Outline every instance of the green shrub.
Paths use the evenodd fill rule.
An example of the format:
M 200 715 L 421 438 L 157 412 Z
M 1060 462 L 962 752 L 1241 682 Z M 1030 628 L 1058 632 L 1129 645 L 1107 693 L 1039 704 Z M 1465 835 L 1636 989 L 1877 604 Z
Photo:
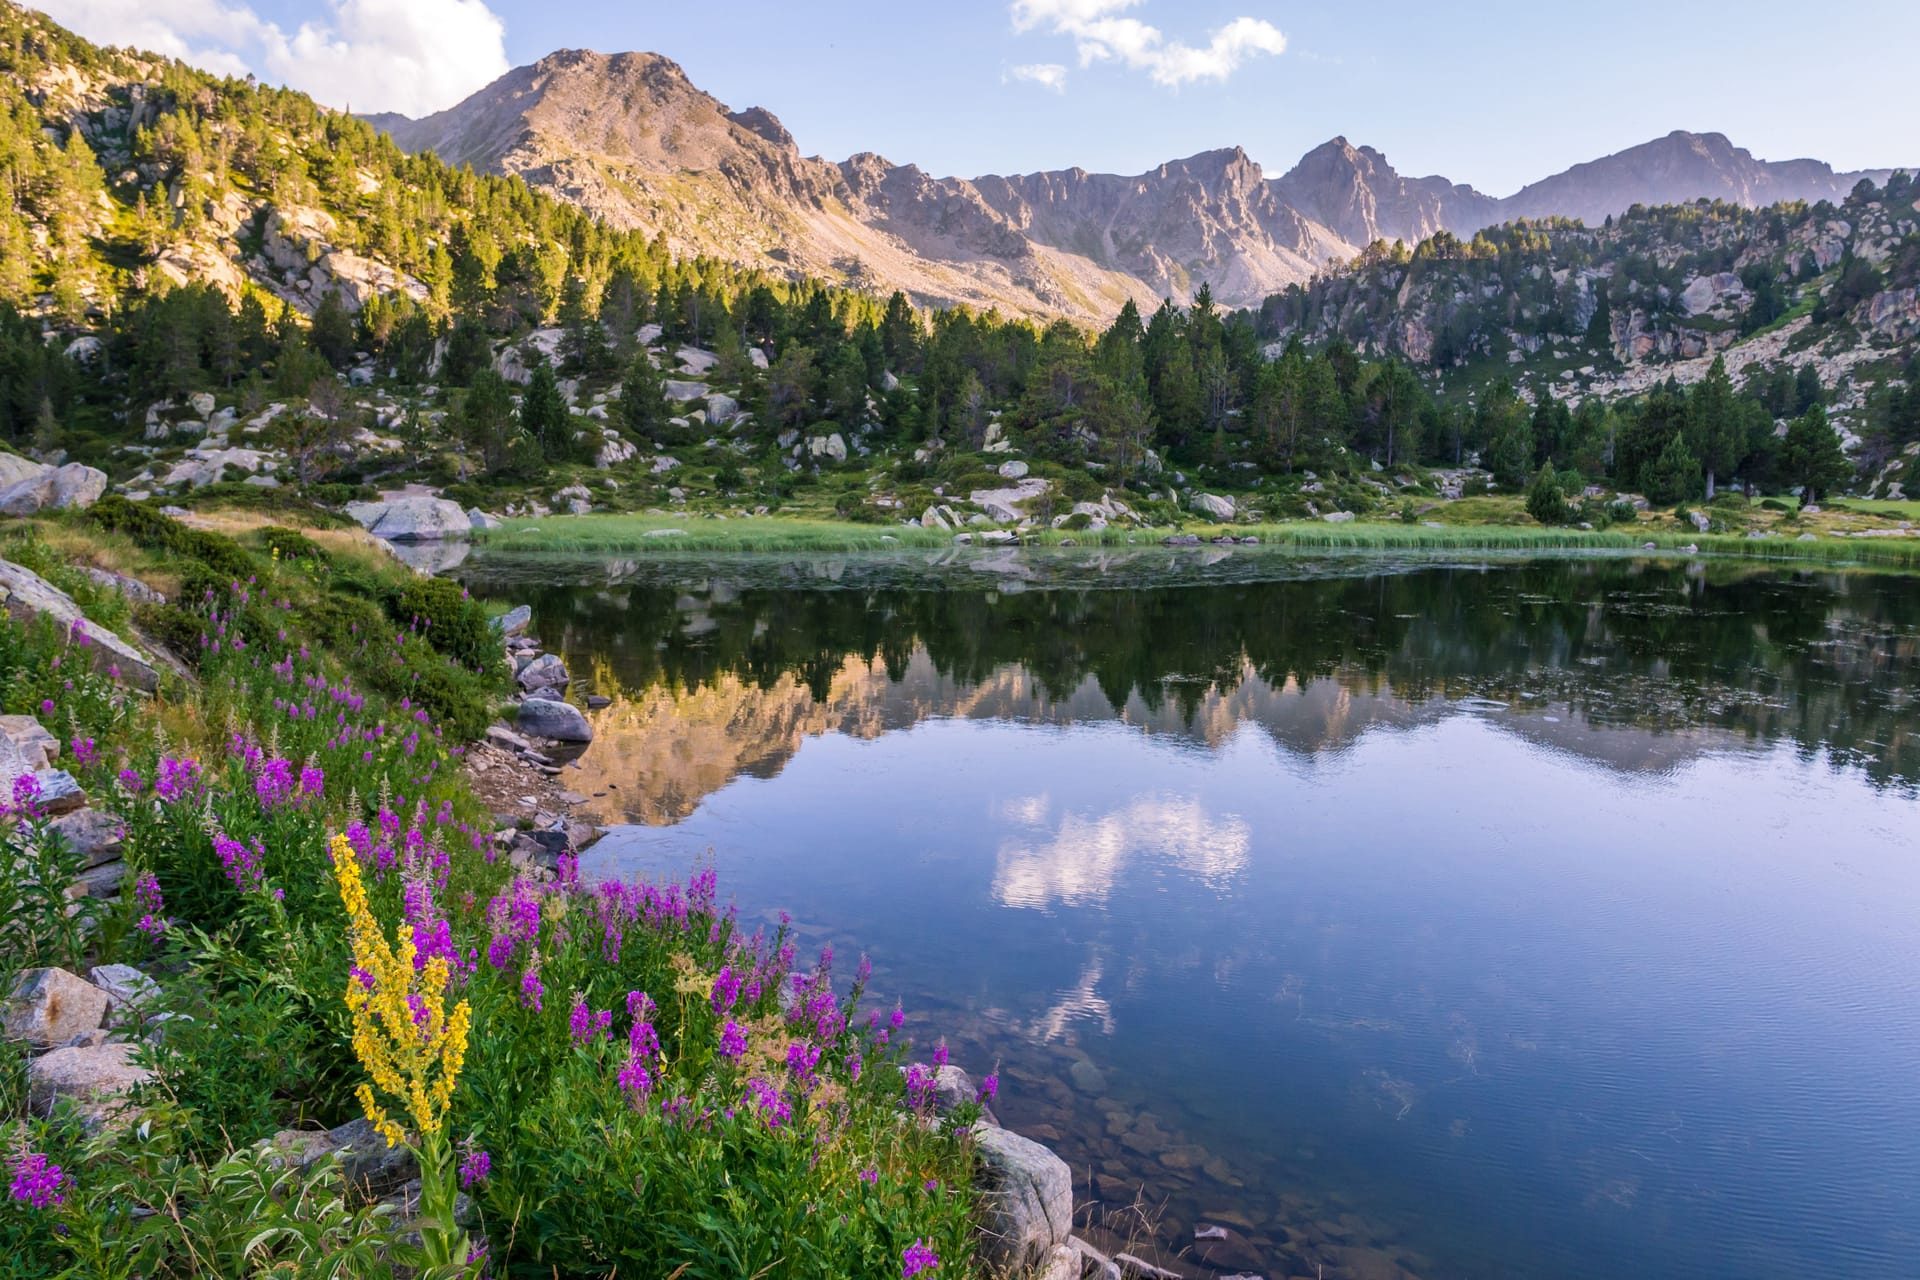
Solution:
M 1557 476 L 1548 464 L 1543 466 L 1528 488 L 1526 502 L 1527 513 L 1542 525 L 1552 527 L 1569 523 L 1571 513 Z
M 276 552 L 282 561 L 304 561 L 323 566 L 330 565 L 333 559 L 324 548 L 298 531 L 276 526 L 270 526 L 260 531 L 262 542 L 270 553 Z
M 143 603 L 135 606 L 133 613 L 135 623 L 156 643 L 165 648 L 190 668 L 198 668 L 205 629 L 204 618 L 174 604 Z
M 415 578 L 388 596 L 387 615 L 401 628 L 416 628 L 433 647 L 470 670 L 483 673 L 498 672 L 504 661 L 500 637 L 492 628 L 484 606 L 455 582 L 437 578 Z

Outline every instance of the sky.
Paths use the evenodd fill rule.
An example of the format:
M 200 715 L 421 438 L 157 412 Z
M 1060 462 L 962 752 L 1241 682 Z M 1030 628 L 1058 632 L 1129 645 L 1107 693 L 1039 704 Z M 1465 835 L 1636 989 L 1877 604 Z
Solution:
M 414 0 L 29 0 L 87 38 L 170 53 L 209 68 L 290 84 L 335 107 L 422 115 L 451 105 L 507 70 L 563 47 L 659 52 L 681 63 L 694 83 L 736 109 L 762 105 L 781 118 L 805 152 L 837 160 L 864 150 L 947 177 L 1068 168 L 1133 174 L 1202 151 L 1238 144 L 1275 176 L 1334 135 L 1379 149 L 1402 174 L 1439 174 L 1498 196 L 1562 169 L 1680 129 L 1721 132 L 1762 159 L 1819 158 L 1844 169 L 1920 165 L 1920 99 L 1911 82 L 1920 53 L 1920 0 L 1827 0 L 1822 5 L 1756 0 L 1733 6 L 1689 0 L 1614 0 L 1606 5 L 1488 0 L 1468 5 L 1375 0 L 1370 5 L 1229 0 Z

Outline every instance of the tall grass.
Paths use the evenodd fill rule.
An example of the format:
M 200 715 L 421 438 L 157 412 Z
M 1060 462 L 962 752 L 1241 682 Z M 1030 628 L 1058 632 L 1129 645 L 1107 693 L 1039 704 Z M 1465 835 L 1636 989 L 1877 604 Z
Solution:
M 1305 522 L 1241 527 L 1203 526 L 1180 529 L 1206 539 L 1221 535 L 1258 538 L 1262 544 L 1301 551 L 1586 552 L 1618 554 L 1643 551 L 1650 542 L 1658 554 L 1674 554 L 1691 545 L 1701 554 L 1753 560 L 1920 569 L 1920 539 L 1750 538 L 1630 529 L 1596 531 L 1501 525 L 1428 526 L 1397 523 L 1329 525 Z M 589 516 L 509 522 L 503 529 L 478 535 L 489 549 L 532 552 L 629 553 L 652 551 L 757 551 L 842 552 L 953 547 L 954 533 L 905 526 L 883 526 L 805 519 L 670 519 L 629 516 Z M 1155 545 L 1172 531 L 1163 529 L 1130 530 L 1116 527 L 1096 532 L 1030 531 L 1022 536 L 1029 545 L 1103 547 Z

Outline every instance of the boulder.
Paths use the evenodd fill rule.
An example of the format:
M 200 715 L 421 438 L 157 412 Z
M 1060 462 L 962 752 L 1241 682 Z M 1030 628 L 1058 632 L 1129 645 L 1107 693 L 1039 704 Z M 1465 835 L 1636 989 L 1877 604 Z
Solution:
M 536 659 L 519 671 L 516 678 L 521 688 L 529 692 L 564 691 L 570 682 L 570 676 L 563 662 L 556 655 L 548 654 Z
M 132 1062 L 133 1045 L 122 1042 L 77 1045 L 59 1048 L 34 1059 L 28 1066 L 29 1104 L 37 1114 L 48 1114 L 58 1099 L 69 1099 L 90 1128 L 98 1128 L 106 1124 L 127 1106 L 126 1094 L 152 1080 L 152 1073 Z
M 530 625 L 532 618 L 531 606 L 520 605 L 512 609 L 505 614 L 492 619 L 493 628 L 503 637 L 510 638 L 523 636 Z
M 28 969 L 18 974 L 6 1003 L 4 1019 L 5 1039 L 25 1041 L 39 1047 L 61 1045 L 98 1029 L 102 1025 L 110 1002 L 108 994 L 72 973 L 60 968 Z
M 474 507 L 466 512 L 471 531 L 493 530 L 503 527 L 504 521 Z
M 106 473 L 77 463 L 71 463 L 55 468 L 47 468 L 19 480 L 0 492 L 0 515 L 29 516 L 41 511 L 91 507 L 105 493 L 107 482 Z
M 189 395 L 186 402 L 188 407 L 196 417 L 203 421 L 211 417 L 214 411 L 216 402 L 212 393 L 200 392 Z
M 1218 522 L 1227 522 L 1234 519 L 1237 509 L 1234 500 L 1224 496 L 1202 493 L 1195 493 L 1190 500 L 1189 505 L 1192 510 Z
M 593 728 L 580 710 L 565 702 L 543 698 L 529 697 L 521 703 L 518 713 L 518 723 L 521 730 L 531 735 L 556 741 L 584 743 L 591 742 L 594 736 Z
M 718 426 L 726 425 L 739 415 L 740 409 L 738 401 L 727 395 L 716 393 L 707 397 L 707 416 L 709 423 Z
M 41 725 L 36 717 L 28 715 L 0 715 L 0 733 L 11 739 L 23 758 L 35 769 L 47 768 L 58 757 L 61 747 L 59 739 Z
M 603 443 L 595 454 L 595 467 L 604 470 L 629 462 L 637 455 L 638 451 L 635 445 L 616 435 L 609 434 L 603 438 Z
M 1322 515 L 1323 521 L 1332 524 L 1340 524 L 1349 523 L 1355 521 L 1355 516 L 1352 512 L 1338 511 Z
M 340 1152 L 342 1170 L 349 1185 L 357 1192 L 366 1196 L 379 1196 L 401 1186 L 418 1175 L 417 1159 L 407 1145 L 390 1146 L 384 1137 L 362 1116 L 325 1133 L 327 1149 Z
M 36 477 L 51 470 L 47 465 L 12 453 L 0 452 L 0 491 L 5 491 L 21 481 Z
M 468 513 L 452 500 L 428 496 L 407 496 L 388 501 L 347 504 L 346 513 L 374 536 L 387 541 L 428 541 L 448 539 L 463 539 L 469 536 L 473 526 Z
M 920 525 L 924 528 L 951 531 L 952 527 L 942 514 L 938 507 L 930 505 L 920 517 Z
M 1081 1280 L 1083 1263 L 1079 1253 L 1065 1244 L 1055 1246 L 1035 1272 L 1036 1280 Z
M 39 788 L 37 805 L 41 813 L 52 816 L 69 814 L 84 807 L 87 801 L 84 791 L 69 773 L 53 769 L 34 770 L 33 776 Z
M 82 808 L 57 818 L 51 827 L 64 838 L 69 848 L 82 857 L 86 866 L 90 868 L 113 862 L 121 856 L 125 837 L 124 823 L 119 817 L 90 808 Z
M 122 964 L 94 966 L 89 972 L 91 983 L 109 997 L 109 1013 L 125 1005 L 137 1009 L 150 1007 L 160 998 L 161 990 L 157 982 L 137 968 Z
M 117 668 L 120 678 L 149 692 L 157 685 L 157 674 L 147 660 L 117 635 L 87 621 L 72 599 L 25 567 L 0 559 L 0 606 L 16 622 L 28 623 L 37 618 L 47 617 L 64 629 L 71 642 L 85 636 L 84 650 L 95 670 L 110 671 Z
M 1028 478 L 1020 481 L 1011 488 L 972 491 L 967 501 L 985 513 L 990 521 L 1001 523 L 1013 523 L 1024 517 L 1019 505 L 1045 495 L 1051 487 L 1048 481 L 1036 478 Z
M 679 403 L 686 403 L 706 398 L 711 390 L 706 383 L 667 379 L 662 382 L 662 393 L 667 400 Z
M 1045 1146 L 1001 1128 L 981 1128 L 974 1135 L 981 1232 L 980 1252 L 985 1261 L 1010 1273 L 1045 1265 L 1055 1246 L 1065 1243 L 1072 1228 L 1073 1196 L 1072 1174 L 1066 1163 Z
M 1003 478 L 1017 481 L 1025 478 L 1029 473 L 1029 465 L 1025 462 L 1016 460 L 1003 463 L 998 469 L 998 474 Z
M 846 462 L 848 455 L 847 445 L 842 435 L 837 432 L 826 436 L 818 436 L 810 438 L 807 443 L 809 455 L 815 459 L 827 459 L 837 464 Z

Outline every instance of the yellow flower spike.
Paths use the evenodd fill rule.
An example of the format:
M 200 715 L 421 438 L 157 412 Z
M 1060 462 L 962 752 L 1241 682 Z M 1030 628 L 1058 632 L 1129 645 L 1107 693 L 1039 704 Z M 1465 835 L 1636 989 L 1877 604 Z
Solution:
M 380 1101 L 382 1094 L 399 1104 L 417 1132 L 427 1139 L 441 1133 L 465 1057 L 471 1020 L 470 1007 L 463 999 L 448 1012 L 445 999 L 453 974 L 445 957 L 432 957 L 416 972 L 417 944 L 411 925 L 399 925 L 392 945 L 371 913 L 355 853 L 343 834 L 334 836 L 330 847 L 338 889 L 347 915 L 354 966 L 344 997 L 352 1016 L 354 1052 L 370 1079 L 355 1091 L 368 1119 L 393 1147 L 406 1142 L 406 1131 Z

